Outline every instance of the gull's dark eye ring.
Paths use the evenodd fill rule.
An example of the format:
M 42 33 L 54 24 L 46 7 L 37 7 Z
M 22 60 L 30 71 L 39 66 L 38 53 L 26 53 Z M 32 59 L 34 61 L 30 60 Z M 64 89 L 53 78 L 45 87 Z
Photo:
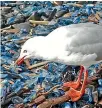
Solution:
M 24 50 L 23 53 L 27 53 L 27 50 Z

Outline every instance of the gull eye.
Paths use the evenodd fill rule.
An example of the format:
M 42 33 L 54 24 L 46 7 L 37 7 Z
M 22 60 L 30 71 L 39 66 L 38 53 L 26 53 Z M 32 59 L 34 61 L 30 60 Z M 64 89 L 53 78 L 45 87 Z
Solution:
M 24 50 L 23 53 L 27 53 L 27 50 Z

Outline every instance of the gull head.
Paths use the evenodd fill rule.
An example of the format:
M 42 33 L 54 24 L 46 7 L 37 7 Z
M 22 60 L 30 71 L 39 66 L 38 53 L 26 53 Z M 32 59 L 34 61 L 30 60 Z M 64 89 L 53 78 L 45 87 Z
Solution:
M 35 44 L 34 46 L 34 40 L 35 42 L 34 38 L 31 38 L 29 39 L 25 42 L 21 48 L 20 55 L 18 59 L 16 60 L 16 64 L 20 65 L 25 59 L 32 58 L 33 57 L 34 59 L 35 47 L 34 49 Z

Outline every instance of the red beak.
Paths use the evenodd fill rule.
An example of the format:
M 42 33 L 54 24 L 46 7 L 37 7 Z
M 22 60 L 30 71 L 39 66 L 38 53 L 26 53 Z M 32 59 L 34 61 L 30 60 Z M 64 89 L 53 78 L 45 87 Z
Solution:
M 24 58 L 27 56 L 25 56 L 19 59 L 17 59 L 15 63 L 18 65 L 20 65 L 24 62 Z

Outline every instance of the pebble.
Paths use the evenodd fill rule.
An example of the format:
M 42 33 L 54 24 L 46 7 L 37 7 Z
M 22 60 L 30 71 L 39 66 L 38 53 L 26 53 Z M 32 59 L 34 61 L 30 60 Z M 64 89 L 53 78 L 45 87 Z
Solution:
M 70 11 L 68 10 L 61 10 L 57 12 L 55 16 L 57 18 L 61 17 Z
M 102 79 L 100 79 L 98 80 L 99 86 L 101 86 L 102 88 Z

